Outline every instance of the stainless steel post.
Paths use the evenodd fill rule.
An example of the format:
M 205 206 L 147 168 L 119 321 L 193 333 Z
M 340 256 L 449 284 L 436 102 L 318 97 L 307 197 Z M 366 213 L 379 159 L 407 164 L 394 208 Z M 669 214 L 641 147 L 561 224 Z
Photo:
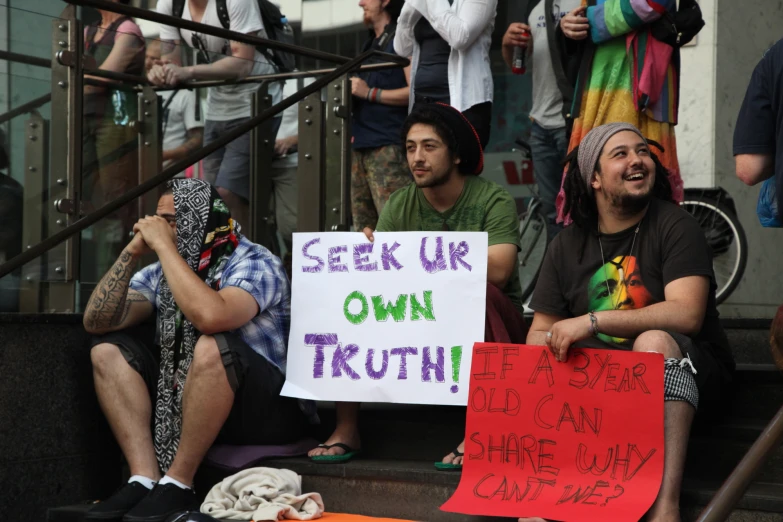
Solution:
M 49 127 L 47 121 L 35 110 L 24 124 L 25 136 L 25 173 L 24 186 L 26 195 L 22 219 L 24 247 L 35 245 L 43 239 L 46 226 L 45 217 L 48 211 L 45 196 L 48 179 L 48 167 L 47 163 Z M 43 274 L 43 262 L 41 256 L 22 267 L 19 296 L 19 312 L 24 313 L 41 313 L 41 282 Z M 57 225 L 64 225 L 62 218 Z
M 274 117 L 255 127 L 250 133 L 251 152 L 250 183 L 250 223 L 242 223 L 249 238 L 253 241 L 266 247 L 275 254 L 280 254 L 276 233 L 276 226 L 271 204 L 273 191 L 270 168 L 274 152 Z M 262 84 L 255 93 L 252 102 L 252 115 L 256 116 L 273 105 L 268 93 L 266 84 Z
M 324 115 L 320 92 L 316 92 L 306 97 L 300 102 L 299 115 L 299 159 L 297 175 L 298 188 L 299 192 L 297 216 L 297 232 L 316 232 L 322 230 L 322 220 L 324 205 L 322 175 L 324 146 L 322 138 Z
M 338 81 L 332 82 L 327 89 L 327 107 L 325 113 L 325 126 L 324 143 L 326 154 L 326 166 L 324 174 L 325 198 L 324 230 L 341 231 L 349 231 L 351 219 L 350 188 L 351 154 L 350 133 L 351 103 L 352 99 L 350 77 L 344 76 Z
M 51 173 L 49 181 L 49 210 L 46 214 L 46 237 L 61 228 L 60 221 L 67 227 L 79 218 L 81 206 L 82 155 L 83 41 L 83 25 L 77 18 L 75 5 L 67 5 L 60 18 L 52 21 L 52 59 L 51 63 L 52 105 L 51 133 L 53 137 L 51 149 Z M 49 252 L 45 274 L 49 283 L 43 311 L 72 312 L 76 307 L 76 282 L 79 272 L 80 248 L 80 235 L 75 235 Z
M 134 124 L 138 132 L 138 185 L 160 173 L 162 169 L 162 154 L 161 115 L 159 109 L 159 99 L 156 92 L 149 86 L 143 86 L 142 90 L 138 95 L 138 115 Z M 138 199 L 137 204 L 138 216 L 155 215 L 159 191 L 151 191 Z

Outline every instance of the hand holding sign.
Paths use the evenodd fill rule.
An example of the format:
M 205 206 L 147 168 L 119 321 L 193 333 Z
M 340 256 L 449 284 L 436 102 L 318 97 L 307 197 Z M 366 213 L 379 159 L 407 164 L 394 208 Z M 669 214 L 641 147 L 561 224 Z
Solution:
M 557 363 L 547 347 L 477 343 L 474 347 L 468 406 L 464 467 L 458 489 L 442 510 L 468 514 L 513 517 L 542 517 L 553 520 L 594 521 L 638 521 L 657 497 L 663 471 L 663 359 L 660 354 L 580 349 L 572 349 L 568 362 Z

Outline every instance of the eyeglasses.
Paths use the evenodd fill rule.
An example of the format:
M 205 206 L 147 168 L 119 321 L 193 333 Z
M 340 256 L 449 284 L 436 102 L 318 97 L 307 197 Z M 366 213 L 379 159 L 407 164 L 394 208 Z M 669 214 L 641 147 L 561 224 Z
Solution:
M 194 32 L 195 33 L 191 33 L 191 43 L 193 48 L 197 50 L 198 62 L 206 64 L 212 63 L 205 43 L 200 35 Z

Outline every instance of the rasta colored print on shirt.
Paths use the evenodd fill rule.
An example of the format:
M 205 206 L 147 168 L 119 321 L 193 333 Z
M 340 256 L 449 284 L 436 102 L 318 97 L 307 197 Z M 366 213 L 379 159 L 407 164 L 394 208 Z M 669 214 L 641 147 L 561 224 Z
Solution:
M 654 298 L 643 282 L 640 267 L 636 256 L 616 256 L 598 269 L 589 280 L 588 287 L 588 305 L 590 311 L 621 310 L 630 310 L 643 308 L 654 303 Z M 599 332 L 598 337 L 605 341 L 628 345 L 629 339 L 611 337 Z

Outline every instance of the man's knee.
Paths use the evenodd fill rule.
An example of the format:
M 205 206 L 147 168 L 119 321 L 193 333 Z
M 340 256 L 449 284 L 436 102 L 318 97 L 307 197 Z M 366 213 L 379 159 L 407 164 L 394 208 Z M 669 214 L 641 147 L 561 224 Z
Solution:
M 681 359 L 683 356 L 676 342 L 667 332 L 659 330 L 653 330 L 641 333 L 636 339 L 633 346 L 633 351 L 638 352 L 654 352 L 663 354 L 665 358 L 672 358 Z
M 197 342 L 194 348 L 194 353 L 191 367 L 194 372 L 205 371 L 210 371 L 217 367 L 223 368 L 222 358 L 218 344 L 214 336 L 206 335 L 202 335 Z
M 104 371 L 119 364 L 128 365 L 118 346 L 110 343 L 101 343 L 92 347 L 90 355 L 93 368 L 99 372 Z

